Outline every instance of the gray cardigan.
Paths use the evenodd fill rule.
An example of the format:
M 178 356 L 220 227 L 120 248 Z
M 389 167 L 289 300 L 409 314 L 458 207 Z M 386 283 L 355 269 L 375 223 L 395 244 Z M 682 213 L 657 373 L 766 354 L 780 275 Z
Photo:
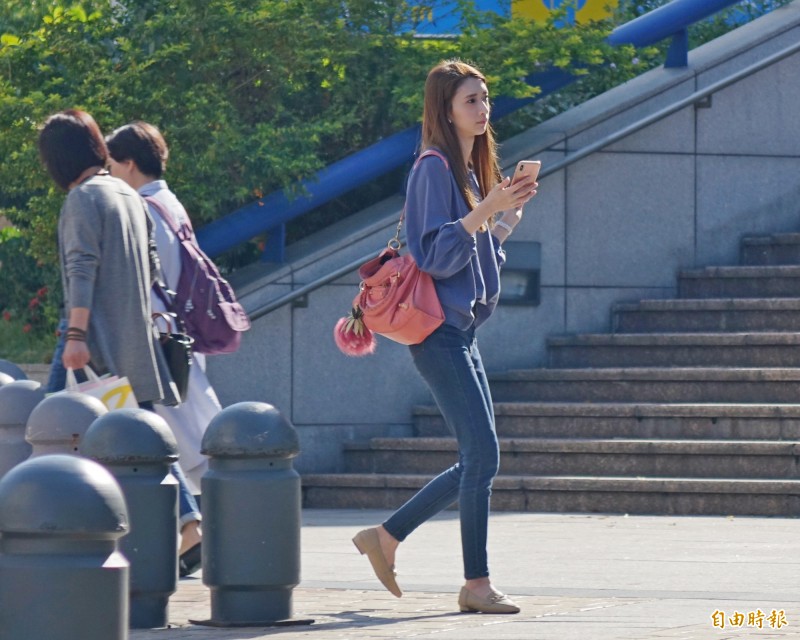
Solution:
M 152 222 L 141 197 L 124 182 L 107 175 L 96 175 L 85 181 L 70 191 L 61 210 L 58 229 L 61 269 L 67 319 L 72 308 L 85 307 L 90 310 L 87 344 L 91 357 L 91 366 L 99 374 L 107 372 L 128 377 L 138 401 L 162 401 L 166 404 L 176 404 L 178 400 L 157 340 L 151 319 L 150 295 L 151 281 L 148 245 L 152 234 Z

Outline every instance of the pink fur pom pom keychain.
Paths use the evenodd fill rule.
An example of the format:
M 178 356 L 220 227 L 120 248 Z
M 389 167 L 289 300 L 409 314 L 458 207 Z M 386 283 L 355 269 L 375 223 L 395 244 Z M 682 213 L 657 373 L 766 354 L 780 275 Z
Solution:
M 334 328 L 334 339 L 337 346 L 345 355 L 357 357 L 373 354 L 377 346 L 377 341 L 374 335 L 365 325 L 363 321 L 363 314 L 359 306 L 354 306 L 349 315 L 339 319 Z

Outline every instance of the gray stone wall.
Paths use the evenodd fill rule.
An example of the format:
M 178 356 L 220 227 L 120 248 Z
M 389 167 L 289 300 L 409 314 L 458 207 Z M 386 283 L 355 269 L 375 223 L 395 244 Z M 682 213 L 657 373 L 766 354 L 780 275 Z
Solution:
M 488 371 L 542 366 L 548 335 L 609 331 L 611 306 L 616 302 L 674 296 L 677 273 L 682 269 L 735 263 L 741 235 L 800 229 L 800 120 L 795 116 L 800 99 L 800 55 L 795 55 L 714 94 L 709 103 L 683 109 L 542 180 L 539 193 L 512 239 L 542 244 L 541 305 L 534 307 L 503 306 L 480 333 L 482 351 Z M 336 319 L 347 313 L 358 282 L 355 273 L 307 295 L 306 306 L 288 305 L 256 321 L 238 354 L 208 359 L 211 378 L 224 404 L 254 399 L 274 404 L 290 418 L 300 433 L 302 452 L 295 465 L 302 472 L 341 471 L 340 447 L 343 440 L 412 433 L 412 406 L 431 401 L 404 348 L 381 338 L 376 356 L 356 360 L 341 355 L 331 340 Z M 656 69 L 504 143 L 501 156 L 509 172 L 518 159 L 542 159 L 544 167 L 800 40 L 800 0 L 692 52 L 686 69 Z M 290 262 L 281 268 L 257 267 L 237 275 L 237 291 L 248 310 L 381 248 L 392 233 L 403 202 L 396 196 L 290 249 Z

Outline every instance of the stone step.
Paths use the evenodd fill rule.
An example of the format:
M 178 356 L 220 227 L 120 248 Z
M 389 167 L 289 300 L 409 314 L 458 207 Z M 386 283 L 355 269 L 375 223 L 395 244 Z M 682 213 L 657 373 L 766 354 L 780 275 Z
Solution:
M 539 369 L 512 371 L 490 375 L 493 400 L 500 402 L 621 402 L 644 403 L 772 403 L 792 404 L 797 400 L 800 381 L 800 368 L 670 368 Z
M 729 367 L 800 367 L 800 333 L 654 333 L 650 334 L 592 334 L 552 337 L 547 339 L 548 366 L 553 368 L 608 367 L 680 367 L 712 366 Z
M 498 476 L 493 483 L 492 511 L 555 512 L 678 515 L 725 515 L 794 517 L 800 514 L 800 480 L 734 480 L 667 478 L 625 478 L 580 476 L 570 477 L 540 477 L 532 476 Z M 388 474 L 320 474 L 302 476 L 303 508 L 397 509 L 430 480 L 430 475 Z
M 510 438 L 627 438 L 771 440 L 800 440 L 800 404 L 664 404 L 604 403 L 543 403 L 501 402 L 494 405 L 498 437 Z M 446 437 L 450 434 L 436 405 L 414 407 L 415 436 L 424 437 Z
M 598 476 L 724 478 L 800 479 L 799 442 L 678 440 L 540 439 L 533 438 L 513 439 L 502 438 L 500 442 L 500 475 L 521 475 L 564 476 L 585 475 Z M 367 442 L 347 443 L 344 448 L 346 473 L 374 474 L 391 468 L 402 469 L 404 473 L 434 475 L 454 464 L 458 458 L 455 438 L 373 438 Z
M 680 272 L 678 279 L 678 296 L 683 298 L 800 298 L 800 266 L 723 266 Z
M 682 332 L 696 333 L 713 332 L 800 332 L 800 299 L 787 298 L 767 299 L 763 298 L 747 299 L 682 299 L 644 300 L 635 304 L 615 304 L 612 310 L 612 322 L 614 333 Z
M 752 236 L 743 238 L 740 247 L 740 255 L 741 263 L 745 265 L 800 265 L 800 233 L 784 233 L 765 236 Z

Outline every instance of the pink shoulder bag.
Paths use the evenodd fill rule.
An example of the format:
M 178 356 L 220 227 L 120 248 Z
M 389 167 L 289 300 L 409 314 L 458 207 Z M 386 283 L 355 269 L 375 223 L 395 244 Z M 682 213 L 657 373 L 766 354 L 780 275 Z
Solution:
M 404 209 L 397 226 L 395 235 L 379 255 L 363 264 L 358 270 L 361 281 L 349 315 L 339 320 L 334 329 L 334 339 L 340 350 L 348 356 L 361 356 L 373 353 L 378 344 L 373 334 L 378 334 L 405 345 L 417 344 L 423 341 L 444 322 L 444 314 L 436 292 L 432 277 L 419 269 L 414 260 L 409 254 L 399 255 L 401 245 L 399 237 L 405 215 Z M 436 155 L 449 167 L 447 160 L 440 152 L 429 150 L 420 155 L 414 166 L 423 158 L 429 155 Z

